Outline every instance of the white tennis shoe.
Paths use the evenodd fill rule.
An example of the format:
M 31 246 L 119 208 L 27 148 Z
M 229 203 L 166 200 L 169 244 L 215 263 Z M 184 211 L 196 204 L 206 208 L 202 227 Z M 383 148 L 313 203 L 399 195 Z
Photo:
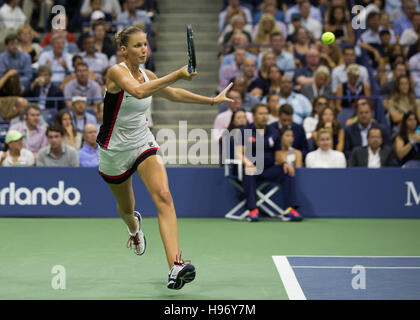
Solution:
M 142 219 L 140 212 L 134 211 L 134 215 L 135 217 L 138 221 L 138 229 L 135 235 L 132 235 L 128 229 L 127 227 L 127 229 L 130 236 L 130 237 L 127 242 L 127 248 L 131 248 L 137 256 L 138 255 L 143 255 L 146 249 L 146 239 L 144 234 L 141 229 L 141 225 Z

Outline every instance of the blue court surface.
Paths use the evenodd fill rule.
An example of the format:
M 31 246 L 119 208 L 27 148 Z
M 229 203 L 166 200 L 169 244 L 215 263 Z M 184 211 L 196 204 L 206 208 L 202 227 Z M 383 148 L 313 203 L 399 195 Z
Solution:
M 415 256 L 300 256 L 272 256 L 289 298 L 293 300 L 420 300 L 420 257 Z

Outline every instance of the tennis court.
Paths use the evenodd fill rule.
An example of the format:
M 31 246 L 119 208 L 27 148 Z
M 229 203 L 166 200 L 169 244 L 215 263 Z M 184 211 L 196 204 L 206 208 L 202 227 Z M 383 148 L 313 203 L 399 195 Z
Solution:
M 180 240 L 183 258 L 192 260 L 197 269 L 196 280 L 179 291 L 171 291 L 166 288 L 168 270 L 156 218 L 144 218 L 144 229 L 147 239 L 147 250 L 143 256 L 136 256 L 125 247 L 127 238 L 126 228 L 120 218 L 0 218 L 0 299 L 170 299 L 175 300 L 232 299 L 236 300 L 257 299 L 278 300 L 299 298 L 310 299 L 420 299 L 420 241 L 418 235 L 420 219 L 337 219 L 322 218 L 306 219 L 302 223 L 271 221 L 261 221 L 253 224 L 217 218 L 179 218 Z M 363 266 L 365 270 L 365 289 L 353 289 L 352 284 L 361 272 L 352 273 L 353 266 Z M 282 279 L 278 263 L 279 256 L 282 263 L 286 261 L 296 280 Z M 65 289 L 54 289 L 52 283 L 59 272 L 62 276 L 65 269 Z M 294 295 L 298 284 L 302 296 Z

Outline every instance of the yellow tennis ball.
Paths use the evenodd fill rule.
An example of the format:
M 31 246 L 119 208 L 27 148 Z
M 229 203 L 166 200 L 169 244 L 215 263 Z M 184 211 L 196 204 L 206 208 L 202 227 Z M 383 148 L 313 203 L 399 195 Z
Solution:
M 324 33 L 323 33 L 321 38 L 322 42 L 329 45 L 330 44 L 334 43 L 335 39 L 335 37 L 334 33 L 330 32 L 326 32 Z

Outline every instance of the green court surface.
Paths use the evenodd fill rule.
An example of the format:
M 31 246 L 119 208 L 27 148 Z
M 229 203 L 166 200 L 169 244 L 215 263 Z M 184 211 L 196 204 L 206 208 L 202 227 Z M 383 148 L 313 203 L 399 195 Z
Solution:
M 403 256 L 420 256 L 419 240 L 420 220 L 396 219 L 307 219 L 302 222 L 263 221 L 252 223 L 233 221 L 217 218 L 179 218 L 180 243 L 184 259 L 191 259 L 197 270 L 196 280 L 179 291 L 172 291 L 166 288 L 168 270 L 156 218 L 144 218 L 143 228 L 147 238 L 147 248 L 144 256 L 135 256 L 125 245 L 128 238 L 125 226 L 121 219 L 23 218 L 0 218 L 0 299 L 207 299 L 240 299 L 288 299 L 287 295 L 272 258 L 275 255 Z M 52 288 L 53 268 L 56 264 L 65 267 L 65 290 Z

